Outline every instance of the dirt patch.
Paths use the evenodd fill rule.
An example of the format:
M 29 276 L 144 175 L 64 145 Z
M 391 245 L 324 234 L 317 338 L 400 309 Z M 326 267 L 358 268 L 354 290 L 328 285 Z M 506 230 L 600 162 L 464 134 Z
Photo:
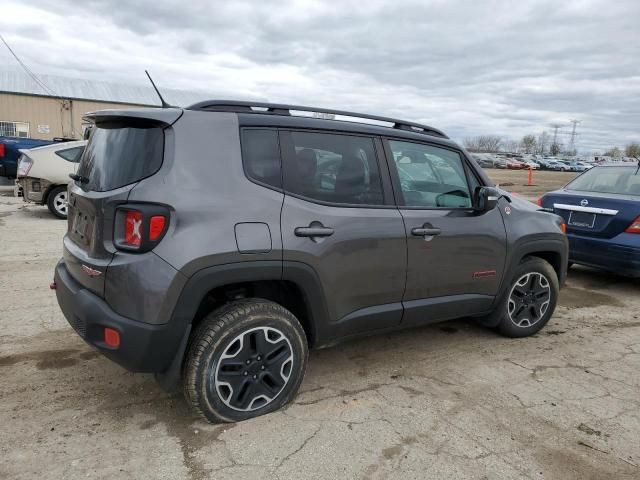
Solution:
M 589 435 L 601 436 L 602 432 L 598 430 L 596 430 L 583 423 L 581 423 L 577 428 L 578 430 L 583 432 Z
M 48 350 L 36 352 L 21 353 L 0 357 L 0 367 L 10 366 L 25 362 L 36 362 L 36 368 L 40 370 L 68 368 L 75 365 L 83 361 L 93 359 L 101 355 L 96 351 L 88 351 L 82 352 L 76 349 L 61 349 L 59 350 Z
M 451 334 L 457 333 L 459 331 L 457 328 L 450 326 L 442 326 L 438 328 L 440 329 L 439 330 L 446 333 Z
M 560 292 L 560 296 L 559 305 L 571 308 L 590 308 L 602 306 L 625 307 L 624 303 L 614 296 L 590 290 L 567 286 L 565 286 Z
M 559 335 L 566 333 L 566 331 L 562 330 L 543 330 L 543 332 L 544 334 L 552 336 Z

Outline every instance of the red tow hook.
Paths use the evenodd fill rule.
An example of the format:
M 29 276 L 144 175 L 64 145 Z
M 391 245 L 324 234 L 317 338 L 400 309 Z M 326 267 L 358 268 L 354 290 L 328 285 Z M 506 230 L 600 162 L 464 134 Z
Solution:
M 51 284 L 50 282 L 49 288 L 52 290 L 56 290 L 57 286 L 58 285 L 54 282 L 52 282 Z

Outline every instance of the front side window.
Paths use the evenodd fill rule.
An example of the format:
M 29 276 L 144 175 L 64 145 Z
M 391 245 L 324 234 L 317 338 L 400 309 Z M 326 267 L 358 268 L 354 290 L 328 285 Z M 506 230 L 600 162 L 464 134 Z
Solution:
M 337 204 L 360 205 L 383 205 L 383 198 L 380 175 L 373 138 L 356 136 L 323 133 L 301 132 L 288 132 L 291 146 L 286 150 L 285 177 L 285 188 L 288 192 L 318 201 Z
M 459 153 L 451 150 L 423 144 L 391 140 L 389 144 L 398 175 L 405 206 L 431 208 L 469 208 L 473 205 L 462 159 Z

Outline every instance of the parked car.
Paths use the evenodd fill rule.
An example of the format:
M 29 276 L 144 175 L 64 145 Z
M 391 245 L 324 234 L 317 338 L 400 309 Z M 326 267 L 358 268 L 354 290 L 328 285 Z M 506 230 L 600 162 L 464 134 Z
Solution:
M 556 161 L 551 161 L 547 162 L 547 169 L 551 170 L 556 171 L 566 172 L 571 171 L 571 167 L 567 162 L 559 160 L 554 160 Z
M 39 140 L 29 138 L 17 137 L 10 137 L 0 136 L 0 177 L 5 177 L 13 179 L 16 178 L 18 165 L 18 161 L 20 156 L 20 149 L 28 149 L 51 144 L 55 141 Z
M 513 158 L 507 158 L 506 161 L 506 168 L 509 169 L 522 169 L 527 168 L 525 163 L 521 161 L 517 160 Z
M 480 167 L 485 168 L 493 168 L 494 166 L 494 160 L 488 157 L 483 156 L 476 154 L 472 154 L 472 158 L 477 162 Z
M 592 168 L 592 165 L 589 165 L 582 162 L 576 161 L 577 162 L 572 162 L 570 163 L 571 171 L 580 172 L 582 172 L 591 168 Z
M 529 169 L 538 170 L 540 167 L 541 166 L 537 163 L 531 160 L 524 160 L 523 162 L 525 165 L 524 169 L 525 168 Z
M 211 421 L 239 421 L 279 409 L 293 398 L 300 385 L 310 349 L 333 344 L 346 338 L 470 316 L 510 337 L 524 337 L 538 332 L 552 316 L 566 271 L 568 246 L 562 218 L 495 188 L 485 172 L 439 129 L 396 119 L 296 106 L 207 100 L 186 108 L 153 108 L 99 111 L 88 115 L 95 126 L 69 191 L 69 226 L 63 242 L 63 257 L 56 267 L 53 287 L 64 315 L 79 335 L 109 358 L 132 371 L 153 372 L 165 388 L 173 388 L 181 379 L 186 397 L 193 410 Z M 359 123 L 294 115 L 297 111 L 361 118 Z M 388 122 L 396 128 L 367 124 L 367 120 Z
M 501 157 L 495 157 L 493 162 L 494 168 L 502 169 L 506 169 L 507 167 L 507 161 L 505 158 Z
M 21 190 L 24 201 L 47 206 L 51 213 L 61 219 L 67 219 L 67 185 L 71 180 L 69 175 L 73 174 L 83 152 L 87 141 L 81 141 L 59 143 L 28 149 L 20 149 L 21 156 L 19 162 L 17 174 L 18 178 L 17 182 Z
M 539 201 L 540 206 L 563 217 L 567 225 L 567 234 L 570 244 L 569 261 L 634 277 L 640 277 L 640 165 L 622 165 L 598 166 L 586 171 L 561 189 L 545 194 Z

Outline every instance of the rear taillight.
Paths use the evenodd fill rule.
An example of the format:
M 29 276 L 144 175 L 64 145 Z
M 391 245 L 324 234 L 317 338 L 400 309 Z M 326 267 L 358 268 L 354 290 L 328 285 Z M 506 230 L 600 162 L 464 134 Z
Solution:
M 5 155 L 5 145 L 2 143 L 0 143 L 0 158 L 3 158 Z
M 23 156 L 20 157 L 18 165 L 17 174 L 18 177 L 26 177 L 30 171 L 33 165 L 33 161 L 30 158 L 23 155 Z
M 160 215 L 156 215 L 151 217 L 149 224 L 149 238 L 151 241 L 155 241 L 159 239 L 162 235 L 164 233 L 166 221 L 165 217 Z
M 133 247 L 139 247 L 142 242 L 142 228 L 143 216 L 140 211 L 132 210 L 127 210 L 125 217 L 125 227 L 124 244 Z
M 625 231 L 627 233 L 631 233 L 640 234 L 640 216 L 638 216 Z
M 137 252 L 145 252 L 154 248 L 162 239 L 168 227 L 169 221 L 169 212 L 166 207 L 158 205 L 138 203 L 138 204 L 123 205 L 116 210 L 116 215 L 114 227 L 114 244 L 118 249 Z
M 542 207 L 542 197 L 538 198 L 536 202 L 537 206 Z

